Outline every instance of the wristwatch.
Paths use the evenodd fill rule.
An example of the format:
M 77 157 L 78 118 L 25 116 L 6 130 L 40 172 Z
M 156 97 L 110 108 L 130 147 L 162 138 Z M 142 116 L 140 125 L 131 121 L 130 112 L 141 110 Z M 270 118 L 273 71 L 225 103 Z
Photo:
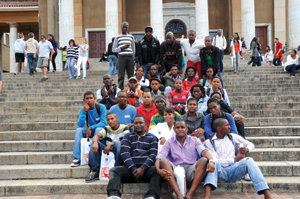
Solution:
M 106 97 L 105 98 L 105 99 L 109 99 L 109 96 L 108 96 Z
M 212 162 L 215 164 L 215 163 L 214 159 L 210 159 L 209 162 L 209 163 Z

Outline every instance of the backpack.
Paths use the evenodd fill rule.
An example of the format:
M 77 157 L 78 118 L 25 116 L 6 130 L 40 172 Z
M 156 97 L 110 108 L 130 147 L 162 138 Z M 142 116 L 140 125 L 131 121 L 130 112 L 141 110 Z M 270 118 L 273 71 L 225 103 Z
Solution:
M 101 117 L 100 106 L 100 104 L 96 103 L 95 104 L 95 105 L 97 112 L 99 115 L 99 117 Z M 88 110 L 86 113 L 86 125 L 88 128 Z
M 212 137 L 208 140 L 210 140 L 210 142 L 212 145 L 215 151 L 216 151 L 214 140 L 211 139 L 214 137 Z M 234 147 L 235 145 L 233 141 L 232 135 L 227 134 L 229 135 L 227 135 L 228 137 L 231 141 L 233 145 Z
M 225 99 L 225 93 L 223 89 L 224 88 L 219 87 L 219 90 L 223 99 Z M 209 95 L 211 88 L 207 88 L 206 90 L 206 94 L 209 98 L 210 96 Z M 205 85 L 203 82 L 203 87 Z M 203 81 L 204 83 L 204 78 Z
M 228 120 L 226 113 L 221 111 L 222 117 L 223 118 L 227 120 Z M 214 115 L 210 114 L 210 124 L 212 128 L 212 122 L 213 124 L 212 118 L 213 120 L 213 116 Z

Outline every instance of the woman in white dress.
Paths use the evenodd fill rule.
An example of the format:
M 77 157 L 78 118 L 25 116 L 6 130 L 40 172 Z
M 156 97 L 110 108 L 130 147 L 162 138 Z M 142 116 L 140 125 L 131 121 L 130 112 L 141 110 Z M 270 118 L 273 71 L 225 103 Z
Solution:
M 264 62 L 267 63 L 268 66 L 272 66 L 273 62 L 273 52 L 270 47 L 271 46 L 267 46 L 266 49 L 265 55 L 264 58 Z

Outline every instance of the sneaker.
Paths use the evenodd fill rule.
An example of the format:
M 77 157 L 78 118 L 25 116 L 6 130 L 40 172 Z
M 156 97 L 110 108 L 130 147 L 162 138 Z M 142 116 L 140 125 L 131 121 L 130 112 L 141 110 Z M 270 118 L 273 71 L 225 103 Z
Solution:
M 155 199 L 155 197 L 151 196 L 147 197 L 143 198 L 145 199 Z
M 15 73 L 14 71 L 14 75 L 17 75 L 16 71 Z
M 77 76 L 76 79 L 80 79 L 80 76 Z
M 49 80 L 47 79 L 49 78 L 45 78 L 45 77 L 41 79 L 42 82 L 45 81 Z
M 33 71 L 37 73 L 37 70 L 34 68 L 32 68 Z
M 57 71 L 53 70 L 52 72 L 55 73 Z
M 85 77 L 81 78 L 84 79 L 85 79 Z
M 108 197 L 108 199 L 121 199 L 121 197 L 115 196 L 112 196 Z
M 86 183 L 89 183 L 99 179 L 99 169 L 97 170 L 91 170 L 91 173 L 90 171 L 89 175 L 85 180 Z
M 251 181 L 249 174 L 248 173 L 244 176 L 244 180 L 249 181 Z
M 21 73 L 24 73 L 24 70 L 21 70 Z
M 71 167 L 75 167 L 80 166 L 80 160 L 75 158 L 70 165 Z

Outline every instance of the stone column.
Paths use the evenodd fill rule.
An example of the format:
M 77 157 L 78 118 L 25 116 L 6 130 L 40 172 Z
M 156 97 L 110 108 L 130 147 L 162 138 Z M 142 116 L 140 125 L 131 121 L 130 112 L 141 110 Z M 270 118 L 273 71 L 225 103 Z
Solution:
M 195 0 L 196 24 L 196 30 L 195 30 L 197 35 L 209 36 L 209 27 L 208 2 L 207 0 Z
M 68 46 L 68 43 L 70 39 L 75 39 L 74 36 L 74 9 L 73 0 L 62 0 L 61 3 L 60 20 L 61 24 L 60 26 L 61 30 L 60 32 L 61 44 L 58 45 L 60 46 Z
M 12 22 L 8 23 L 10 27 L 9 43 L 10 47 L 10 73 L 14 73 L 15 61 L 14 44 L 17 39 L 17 28 L 18 24 L 15 22 Z M 16 72 L 18 72 L 17 70 Z
M 250 44 L 250 43 L 254 36 L 255 38 L 255 9 L 254 0 L 241 0 L 241 19 L 242 33 L 240 37 L 244 37 L 246 44 Z M 233 30 L 234 32 L 236 31 L 234 30 Z
M 274 0 L 274 38 L 279 38 L 280 42 L 282 42 L 284 46 L 285 45 L 286 39 L 286 2 L 282 0 Z M 272 46 L 274 50 L 275 49 L 275 45 L 272 39 Z
M 300 7 L 300 2 L 299 0 L 297 1 L 289 0 L 288 3 L 288 36 L 289 34 L 288 43 L 288 49 L 297 48 L 299 44 L 300 46 L 300 36 L 299 38 L 300 32 L 300 13 L 299 15 Z
M 162 0 L 150 0 L 150 19 L 151 25 L 153 29 L 153 34 L 157 36 L 160 41 L 165 39 L 164 26 L 163 8 L 163 4 Z
M 113 37 L 115 37 L 120 34 L 119 33 L 118 30 L 119 26 L 118 19 L 118 0 L 107 0 L 105 1 L 106 21 L 106 45 L 105 43 L 106 47 L 111 42 Z M 130 27 L 130 24 L 129 25 Z

